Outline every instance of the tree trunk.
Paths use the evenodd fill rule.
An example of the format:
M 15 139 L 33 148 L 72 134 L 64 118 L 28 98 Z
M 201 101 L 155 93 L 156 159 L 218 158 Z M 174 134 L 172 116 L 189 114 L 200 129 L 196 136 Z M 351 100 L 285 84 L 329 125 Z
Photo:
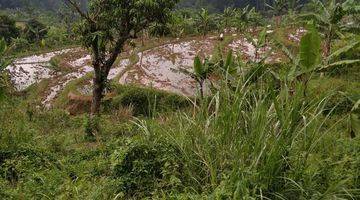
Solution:
M 93 79 L 93 94 L 89 119 L 88 126 L 87 135 L 89 139 L 94 139 L 96 135 L 99 131 L 99 126 L 98 119 L 100 115 L 101 101 L 103 97 L 103 94 L 105 86 L 105 81 L 104 81 L 102 76 L 100 75 L 96 75 Z

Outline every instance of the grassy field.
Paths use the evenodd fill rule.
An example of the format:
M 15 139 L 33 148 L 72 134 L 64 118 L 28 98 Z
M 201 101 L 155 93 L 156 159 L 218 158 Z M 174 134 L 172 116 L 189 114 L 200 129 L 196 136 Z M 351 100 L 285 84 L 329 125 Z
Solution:
M 31 105 L 30 96 L 36 97 L 37 86 L 29 89 L 27 96 L 10 97 L 1 104 L 0 114 L 1 128 L 0 161 L 1 165 L 0 194 L 6 199 L 139 199 L 147 197 L 158 199 L 266 199 L 334 199 L 338 198 L 355 199 L 359 198 L 360 170 L 360 142 L 358 137 L 350 138 L 348 116 L 353 104 L 339 93 L 359 94 L 359 82 L 350 78 L 358 76 L 345 76 L 314 78 L 309 85 L 310 91 L 307 97 L 302 96 L 302 85 L 298 85 L 294 93 L 282 87 L 276 92 L 271 84 L 266 84 L 266 78 L 260 83 L 242 86 L 245 80 L 239 80 L 239 87 L 234 90 L 224 87 L 206 100 L 193 104 L 189 102 L 180 107 L 179 102 L 189 101 L 166 93 L 129 86 L 116 89 L 119 95 L 107 105 L 101 118 L 101 134 L 97 136 L 97 142 L 89 142 L 84 139 L 84 129 L 87 119 L 86 114 L 74 116 L 70 115 L 60 107 L 50 111 Z

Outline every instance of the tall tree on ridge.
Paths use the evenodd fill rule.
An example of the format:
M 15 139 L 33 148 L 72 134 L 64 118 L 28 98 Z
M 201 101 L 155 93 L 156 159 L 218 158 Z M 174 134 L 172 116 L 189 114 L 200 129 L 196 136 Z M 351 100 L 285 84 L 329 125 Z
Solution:
M 79 5 L 75 0 L 64 0 L 66 4 L 74 9 L 78 12 L 82 19 L 78 27 L 78 31 L 80 35 L 83 46 L 91 50 L 92 60 L 92 65 L 94 69 L 95 75 L 93 79 L 93 96 L 89 121 L 90 127 L 88 132 L 88 136 L 93 137 L 98 131 L 98 125 L 96 117 L 100 115 L 100 107 L 108 75 L 111 68 L 119 55 L 123 50 L 124 45 L 130 40 L 135 38 L 143 30 L 153 23 L 166 23 L 171 13 L 172 8 L 176 5 L 177 0 L 90 0 L 88 11 L 83 11 Z

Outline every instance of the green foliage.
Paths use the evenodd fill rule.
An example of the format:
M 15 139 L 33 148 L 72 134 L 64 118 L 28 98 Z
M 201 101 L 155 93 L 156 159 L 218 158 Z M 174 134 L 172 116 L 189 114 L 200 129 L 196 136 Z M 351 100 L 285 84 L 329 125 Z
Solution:
M 270 3 L 271 4 L 265 3 L 265 4 L 271 11 L 273 15 L 278 16 L 282 15 L 286 12 L 288 4 L 289 1 L 283 0 L 275 0 Z
M 315 27 L 311 22 L 308 26 L 308 32 L 301 38 L 300 45 L 300 64 L 304 72 L 313 70 L 320 62 L 320 57 L 321 57 L 320 53 L 321 43 L 321 39 L 319 34 Z
M 118 95 L 114 97 L 109 108 L 104 108 L 107 110 L 114 109 L 122 107 L 131 107 L 133 110 L 135 116 L 143 115 L 144 116 L 152 116 L 158 112 L 165 112 L 177 110 L 188 107 L 190 103 L 187 99 L 178 95 L 156 90 L 157 89 L 144 88 L 136 86 L 117 86 L 115 90 Z
M 190 177 L 184 172 L 185 168 L 185 164 L 183 156 L 180 150 L 174 146 L 170 145 L 165 142 L 157 141 L 156 143 L 144 141 L 146 142 L 136 142 L 129 144 L 124 148 L 115 151 L 112 155 L 114 175 L 119 183 L 119 188 L 117 189 L 124 194 L 124 198 L 136 198 L 138 199 L 147 197 L 157 191 L 176 192 L 180 192 L 184 184 L 189 181 Z
M 319 30 L 324 33 L 325 43 L 325 58 L 331 54 L 331 48 L 333 39 L 338 38 L 343 38 L 343 32 L 347 32 L 353 29 L 349 27 L 349 24 L 342 23 L 344 17 L 349 15 L 350 13 L 345 10 L 346 8 L 345 4 L 335 3 L 337 2 L 333 0 L 328 3 L 328 5 L 324 4 L 321 0 L 313 0 L 312 3 L 315 7 L 315 11 L 299 16 L 302 18 L 315 20 L 314 21 L 317 26 Z
M 25 23 L 24 35 L 25 39 L 32 43 L 39 42 L 43 39 L 44 39 L 48 32 L 48 28 L 43 24 L 37 20 L 35 19 L 31 19 Z
M 1 101 L 4 96 L 6 87 L 7 87 L 7 78 L 4 73 L 4 71 L 5 67 L 6 67 L 11 63 L 6 59 L 4 58 L 6 51 L 7 53 L 7 47 L 6 42 L 2 37 L 0 40 L 0 99 Z
M 10 43 L 12 38 L 16 38 L 20 35 L 20 31 L 19 30 L 16 26 L 15 21 L 9 17 L 5 15 L 0 15 L 0 36 L 5 39 L 5 40 L 8 44 Z
M 194 60 L 193 68 L 193 72 L 187 70 L 181 69 L 180 71 L 188 75 L 196 81 L 199 85 L 200 95 L 202 99 L 204 96 L 204 84 L 205 82 L 210 76 L 214 70 L 214 63 L 213 63 L 207 58 L 205 58 L 203 62 L 201 60 L 199 56 L 196 56 Z
M 208 10 L 203 8 L 202 10 L 197 13 L 197 17 L 195 18 L 196 24 L 196 28 L 197 26 L 198 31 L 204 35 L 205 35 L 211 30 L 213 30 L 213 27 L 217 26 L 215 25 L 214 16 L 210 14 Z

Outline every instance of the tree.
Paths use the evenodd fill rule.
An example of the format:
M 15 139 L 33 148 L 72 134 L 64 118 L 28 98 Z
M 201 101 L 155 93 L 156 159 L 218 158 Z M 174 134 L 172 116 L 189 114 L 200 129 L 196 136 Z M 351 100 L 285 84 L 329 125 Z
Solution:
M 176 4 L 178 0 L 106 0 L 90 0 L 88 11 L 84 12 L 74 0 L 64 0 L 66 4 L 74 9 L 78 12 L 82 19 L 78 27 L 78 31 L 81 36 L 82 45 L 91 50 L 92 58 L 92 64 L 95 74 L 93 80 L 93 96 L 90 115 L 90 123 L 93 124 L 88 133 L 89 136 L 94 136 L 97 131 L 97 123 L 93 123 L 100 114 L 100 107 L 109 72 L 118 56 L 123 50 L 124 45 L 130 40 L 136 38 L 139 33 L 154 23 L 160 23 L 165 24 L 169 17 L 172 9 Z
M 9 44 L 10 43 L 12 38 L 16 38 L 18 37 L 20 32 L 18 28 L 17 28 L 14 20 L 5 15 L 0 15 L 0 34 L 6 42 L 7 43 Z
M 24 31 L 24 35 L 27 40 L 32 43 L 39 42 L 43 39 L 44 39 L 48 32 L 48 28 L 43 24 L 37 20 L 36 19 L 32 19 L 28 21 L 27 20 Z

